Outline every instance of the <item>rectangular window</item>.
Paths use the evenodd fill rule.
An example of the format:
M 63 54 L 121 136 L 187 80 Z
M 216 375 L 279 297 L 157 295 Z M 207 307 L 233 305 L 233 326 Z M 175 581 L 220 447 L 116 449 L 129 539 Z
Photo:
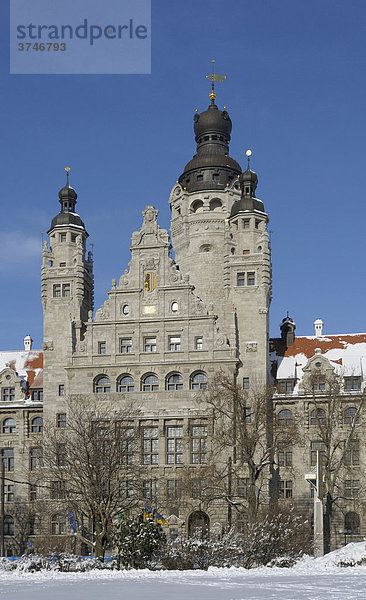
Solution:
M 345 377 L 344 380 L 344 389 L 348 391 L 357 391 L 361 389 L 361 377 Z
M 237 286 L 239 287 L 243 287 L 245 284 L 245 273 L 237 273 Z
M 2 461 L 5 466 L 5 471 L 14 471 L 14 452 L 13 448 L 6 448 L 1 450 L 1 453 Z
M 100 341 L 102 342 L 98 342 L 98 354 L 105 355 L 106 353 L 106 342 L 104 341 Z
M 347 466 L 358 466 L 360 463 L 360 454 L 359 450 L 360 448 L 360 444 L 358 440 L 354 440 L 349 442 L 348 446 L 345 450 L 344 457 L 344 464 Z
M 66 267 L 66 262 L 60 262 L 60 265 L 58 266 L 62 267 Z
M 243 255 L 249 255 L 250 253 L 250 249 L 244 249 L 243 251 Z
M 144 339 L 144 351 L 147 352 L 156 352 L 156 347 L 157 349 L 156 342 L 156 338 L 154 337 L 148 337 Z
M 5 496 L 4 500 L 6 501 L 4 502 L 13 502 L 14 500 L 14 484 L 9 484 L 11 485 L 5 485 L 5 491 L 4 489 Z
M 142 458 L 143 458 L 142 463 L 146 465 L 147 464 L 158 464 L 158 448 L 159 444 L 158 435 L 158 427 L 143 427 L 143 436 L 142 443 L 143 447 Z
M 30 470 L 33 471 L 39 469 L 43 467 L 43 452 L 42 448 L 38 447 L 30 449 Z
M 279 498 L 292 498 L 293 492 L 292 484 L 292 480 L 287 480 L 283 481 L 279 481 Z
M 131 498 L 134 494 L 134 490 L 132 482 L 128 480 L 126 480 L 120 482 L 119 489 L 120 497 L 125 499 L 127 498 Z
M 247 285 L 250 286 L 254 286 L 255 284 L 255 272 L 248 272 L 247 275 Z
M 157 495 L 158 484 L 157 480 L 146 480 L 144 481 L 143 482 L 143 498 L 145 499 L 152 500 L 156 499 Z
M 175 336 L 175 337 L 170 336 L 169 339 L 169 351 L 180 351 L 181 347 L 180 342 L 180 338 L 179 336 Z
M 326 386 L 326 384 L 325 377 L 321 377 L 323 376 L 319 377 L 318 377 L 313 380 L 313 391 L 324 391 Z
M 132 338 L 123 338 L 121 339 L 120 340 L 120 353 L 124 354 L 131 353 L 132 351 Z
M 278 389 L 279 393 L 289 393 L 293 391 L 294 385 L 294 384 L 293 380 L 280 380 L 278 383 Z
M 55 454 L 56 462 L 57 466 L 61 467 L 66 466 L 67 456 L 66 445 L 64 444 L 57 444 L 56 451 L 56 456 Z
M 9 401 L 14 401 L 15 399 L 15 388 L 2 388 L 2 401 L 8 402 Z
M 54 284 L 53 287 L 53 297 L 56 298 L 60 298 L 61 296 L 61 284 Z
M 206 483 L 205 479 L 199 478 L 201 479 L 196 479 L 192 480 L 192 488 L 191 492 L 192 496 L 193 499 L 197 499 L 204 498 L 206 495 Z
M 71 287 L 70 283 L 66 283 L 62 284 L 62 296 L 65 297 L 70 297 L 71 295 Z
M 243 389 L 249 389 L 250 385 L 250 382 L 249 377 L 244 377 L 243 380 Z
M 31 399 L 36 402 L 42 402 L 43 400 L 43 390 L 41 389 L 37 390 L 32 390 L 31 395 Z
M 358 498 L 359 496 L 359 480 L 346 480 L 345 483 L 345 494 L 346 498 Z
M 167 446 L 166 463 L 169 464 L 183 464 L 183 426 L 167 426 L 167 435 L 166 442 Z
M 279 444 L 278 455 L 278 466 L 281 467 L 291 467 L 292 465 L 292 445 L 284 442 L 284 443 Z
M 60 396 L 64 396 L 65 394 L 65 386 L 64 384 L 60 384 L 58 388 L 58 395 Z
M 250 221 L 249 219 L 246 219 L 242 220 L 243 225 L 243 229 L 249 229 L 250 227 Z
M 196 337 L 195 340 L 195 350 L 203 350 L 203 337 Z
M 320 453 L 320 460 L 325 460 L 325 446 L 324 442 L 320 441 L 315 441 L 311 442 L 311 464 L 312 466 L 316 465 L 317 461 L 317 451 L 321 452 Z
M 71 240 L 74 244 L 75 243 L 77 238 L 76 234 L 71 234 Z
M 66 413 L 57 413 L 56 418 L 56 427 L 59 428 L 65 428 L 66 426 Z
M 37 499 L 37 486 L 33 484 L 29 486 L 29 500 L 32 501 L 36 501 Z
M 167 482 L 167 498 L 170 500 L 181 499 L 182 495 L 182 481 L 178 479 L 168 479 Z
M 68 234 L 64 233 L 60 233 L 59 236 L 60 242 L 66 242 L 66 235 Z
M 246 498 L 248 497 L 248 493 L 250 481 L 249 478 L 238 478 L 237 481 L 237 496 L 241 498 Z
M 65 498 L 65 483 L 62 481 L 52 481 L 51 484 L 51 488 L 50 495 L 51 499 L 56 500 L 61 500 Z
M 256 219 L 255 222 L 255 228 L 258 229 L 259 227 L 260 221 Z
M 121 464 L 126 465 L 130 465 L 134 464 L 134 442 L 135 432 L 133 427 L 125 427 L 121 429 Z
M 191 430 L 191 464 L 203 464 L 207 463 L 207 426 L 203 425 L 192 425 Z
M 251 407 L 244 407 L 243 412 L 243 418 L 246 423 L 251 423 L 252 412 Z

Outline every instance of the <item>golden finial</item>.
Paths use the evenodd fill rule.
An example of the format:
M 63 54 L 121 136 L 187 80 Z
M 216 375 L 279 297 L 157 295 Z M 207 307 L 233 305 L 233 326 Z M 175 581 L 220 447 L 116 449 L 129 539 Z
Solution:
M 71 170 L 69 166 L 66 166 L 65 169 L 67 177 L 67 185 L 69 185 L 69 174 L 70 170 Z
M 252 154 L 252 152 L 249 148 L 247 151 L 246 149 L 246 154 L 248 161 L 248 169 L 250 169 L 250 158 Z
M 72 169 L 68 166 L 66 166 L 65 169 L 65 170 L 67 173 Z
M 209 95 L 212 104 L 214 104 L 214 100 L 216 99 L 216 94 L 214 90 L 215 81 L 216 82 L 221 82 L 225 80 L 226 76 L 225 75 L 221 75 L 215 74 L 214 69 L 214 65 L 215 61 L 214 59 L 210 62 L 212 62 L 212 72 L 211 74 L 206 76 L 207 79 L 211 81 L 211 88 L 212 86 L 211 92 Z

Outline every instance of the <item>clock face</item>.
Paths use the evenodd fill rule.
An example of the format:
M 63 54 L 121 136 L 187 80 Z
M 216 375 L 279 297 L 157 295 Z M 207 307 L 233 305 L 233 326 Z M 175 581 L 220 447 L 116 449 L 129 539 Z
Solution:
M 144 278 L 144 289 L 149 293 L 150 293 L 155 289 L 156 285 L 156 276 L 155 272 L 150 271 L 145 273 Z

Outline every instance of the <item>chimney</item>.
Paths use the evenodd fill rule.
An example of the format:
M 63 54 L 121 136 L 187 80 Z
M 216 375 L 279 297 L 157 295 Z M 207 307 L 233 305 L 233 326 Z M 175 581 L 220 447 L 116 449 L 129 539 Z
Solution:
M 28 335 L 24 337 L 24 349 L 25 351 L 29 351 L 32 349 L 32 345 L 33 341 L 30 335 Z
M 318 337 L 322 337 L 323 333 L 322 333 L 324 322 L 319 318 L 314 321 L 315 331 L 315 336 Z

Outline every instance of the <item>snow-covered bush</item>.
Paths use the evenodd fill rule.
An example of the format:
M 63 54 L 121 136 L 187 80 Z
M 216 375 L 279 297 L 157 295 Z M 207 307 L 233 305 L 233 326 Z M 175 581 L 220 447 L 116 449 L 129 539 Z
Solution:
M 243 549 L 244 558 L 243 562 L 243 566 L 249 568 L 254 566 L 265 565 L 273 561 L 282 557 L 286 557 L 286 560 L 299 558 L 302 554 L 311 552 L 310 531 L 307 520 L 303 517 L 295 514 L 294 510 L 291 510 L 287 513 L 280 513 L 269 515 L 265 515 L 263 519 L 255 523 L 248 524 Z
M 287 567 L 292 566 L 301 555 L 310 550 L 309 539 L 309 528 L 306 520 L 290 511 L 286 514 L 266 515 L 261 521 L 247 525 L 246 532 L 242 534 L 236 533 L 233 529 L 222 535 L 211 531 L 210 538 L 200 530 L 196 530 L 190 538 L 179 537 L 175 540 L 167 543 L 161 562 L 164 568 L 181 570 L 190 569 L 206 569 L 211 566 L 223 567 L 240 566 L 247 568 L 263 565 Z
M 49 571 L 72 572 L 85 572 L 94 569 L 99 569 L 106 568 L 98 559 L 91 557 L 83 557 L 66 553 L 60 554 L 51 554 L 47 556 L 28 555 L 24 555 L 17 560 L 12 561 L 6 558 L 0 558 L 0 569 L 5 571 L 16 570 L 22 572 L 36 572 L 45 570 Z
M 196 529 L 193 535 L 189 538 L 179 537 L 174 540 L 167 543 L 164 554 L 161 558 L 161 562 L 164 567 L 170 569 L 184 570 L 189 569 L 201 569 L 205 570 L 212 566 L 225 567 L 236 566 L 240 566 L 242 562 L 243 552 L 243 535 L 236 533 L 232 530 L 222 536 L 212 532 L 209 538 L 201 529 Z
M 111 541 L 117 552 L 116 565 L 116 569 L 125 568 L 151 568 L 158 559 L 161 549 L 165 542 L 165 536 L 162 532 L 160 527 L 152 521 L 144 521 L 140 518 L 128 518 L 120 521 L 119 525 L 114 530 Z

